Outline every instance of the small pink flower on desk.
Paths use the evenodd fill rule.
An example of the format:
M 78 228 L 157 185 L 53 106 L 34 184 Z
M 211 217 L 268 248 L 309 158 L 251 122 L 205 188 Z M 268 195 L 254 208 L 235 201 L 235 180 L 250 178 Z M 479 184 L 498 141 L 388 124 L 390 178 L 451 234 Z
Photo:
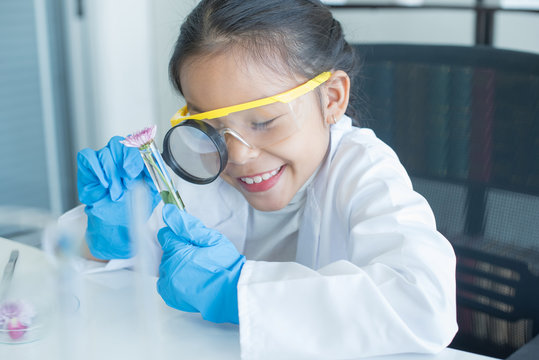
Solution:
M 154 140 L 156 132 L 156 126 L 155 125 L 146 128 L 136 133 L 128 136 L 123 140 L 119 142 L 128 147 L 142 148 L 142 147 L 150 145 L 153 140 Z
M 29 303 L 23 300 L 18 300 L 16 301 L 6 301 L 0 305 L 0 329 L 7 330 L 10 337 L 15 340 L 24 335 L 25 331 L 32 323 L 32 321 L 36 314 L 33 306 Z

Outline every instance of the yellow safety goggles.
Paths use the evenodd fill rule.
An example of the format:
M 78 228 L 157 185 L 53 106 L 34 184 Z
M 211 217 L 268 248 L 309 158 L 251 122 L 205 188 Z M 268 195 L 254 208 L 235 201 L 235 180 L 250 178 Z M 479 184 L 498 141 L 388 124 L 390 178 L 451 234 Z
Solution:
M 324 72 L 294 89 L 269 97 L 202 113 L 186 116 L 188 111 L 186 106 L 177 112 L 171 120 L 172 127 L 165 136 L 163 147 L 163 158 L 176 174 L 188 181 L 198 184 L 206 184 L 215 180 L 224 169 L 228 161 L 228 153 L 226 135 L 236 139 L 249 148 L 261 148 L 282 141 L 299 129 L 296 117 L 292 107 L 292 101 L 306 94 L 319 86 L 330 78 L 331 72 Z
M 331 74 L 330 72 L 323 72 L 312 79 L 297 87 L 282 93 L 272 96 L 236 105 L 226 107 L 205 112 L 192 115 L 188 115 L 188 109 L 186 105 L 182 108 L 171 118 L 170 122 L 173 127 L 184 121 L 189 119 L 196 120 L 209 120 L 224 117 L 230 114 L 263 106 L 279 102 L 285 104 L 313 90 L 322 84 L 330 78 Z

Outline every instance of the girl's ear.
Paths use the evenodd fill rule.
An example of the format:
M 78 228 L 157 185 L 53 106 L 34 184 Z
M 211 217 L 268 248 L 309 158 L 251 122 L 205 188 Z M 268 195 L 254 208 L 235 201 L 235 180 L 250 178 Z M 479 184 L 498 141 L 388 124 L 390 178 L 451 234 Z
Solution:
M 325 84 L 325 91 L 326 97 L 324 113 L 325 121 L 328 124 L 334 124 L 344 115 L 348 106 L 350 91 L 350 79 L 346 72 L 338 70 L 334 72 L 333 71 L 331 76 Z

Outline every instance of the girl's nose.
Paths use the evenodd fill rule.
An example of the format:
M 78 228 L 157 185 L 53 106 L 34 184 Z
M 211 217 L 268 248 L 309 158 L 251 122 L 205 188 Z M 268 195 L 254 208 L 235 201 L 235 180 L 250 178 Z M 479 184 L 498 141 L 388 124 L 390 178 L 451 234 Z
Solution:
M 228 154 L 228 162 L 241 165 L 257 157 L 259 153 L 259 149 L 250 147 L 245 143 L 230 134 L 225 135 Z

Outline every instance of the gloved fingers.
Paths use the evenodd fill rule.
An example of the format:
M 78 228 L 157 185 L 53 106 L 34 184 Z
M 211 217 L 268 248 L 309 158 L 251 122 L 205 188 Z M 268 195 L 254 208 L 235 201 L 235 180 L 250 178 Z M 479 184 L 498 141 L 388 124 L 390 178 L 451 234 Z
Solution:
M 125 138 L 118 136 L 114 136 L 109 142 L 107 146 L 110 150 L 114 162 L 120 171 L 122 177 L 132 180 L 139 176 L 145 167 L 142 158 L 138 149 L 131 147 L 127 147 L 119 142 Z
M 137 186 L 142 184 L 146 190 L 150 191 L 148 195 L 150 197 L 155 197 L 156 193 L 158 195 L 157 189 L 145 166 L 143 172 L 139 176 L 134 179 L 123 178 L 123 183 L 125 188 L 129 190 Z M 157 197 L 161 200 L 160 196 Z
M 104 188 L 108 188 L 109 184 L 103 171 L 101 163 L 99 160 L 97 152 L 89 148 L 86 148 L 78 152 L 77 158 L 78 164 L 78 168 L 86 178 L 90 178 L 94 179 L 100 183 Z
M 123 225 L 111 224 L 102 218 L 92 215 L 92 209 L 88 207 L 85 210 L 88 216 L 88 224 L 86 232 L 86 239 L 89 250 L 94 257 L 105 260 L 116 259 L 126 259 L 133 256 L 133 249 L 129 240 L 129 231 L 128 227 Z
M 182 211 L 176 206 L 172 204 L 165 204 L 163 208 L 162 213 L 163 219 L 166 225 L 177 235 L 183 235 L 188 232 L 186 228 L 182 217 Z
M 170 301 L 170 297 L 168 297 L 161 295 L 167 305 L 181 311 L 188 312 L 197 313 L 200 311 L 195 308 L 186 302 L 181 299 L 174 299 L 174 302 Z
M 176 235 L 170 228 L 166 227 L 160 229 L 157 235 L 160 244 L 164 252 L 162 261 L 174 255 L 178 261 L 188 256 L 192 251 L 193 245 L 192 245 L 180 236 Z
M 232 269 L 237 262 L 241 260 L 244 256 L 240 254 L 232 243 L 225 244 L 221 245 L 220 243 L 217 247 L 201 249 L 194 255 L 190 261 L 194 264 L 211 272 L 216 273 L 226 270 Z M 209 249 L 208 251 L 204 251 L 205 249 Z
M 130 199 L 124 196 L 120 201 L 111 201 L 107 195 L 106 197 L 98 201 L 91 205 L 86 206 L 85 210 L 88 216 L 94 216 L 100 218 L 105 223 L 115 226 L 129 226 L 131 218 L 130 219 L 129 213 Z
M 124 189 L 123 182 L 120 176 L 119 171 L 115 163 L 110 150 L 108 147 L 106 147 L 98 151 L 98 157 L 105 175 L 108 180 L 109 184 L 109 189 L 110 197 L 112 201 L 118 201 L 124 193 Z
M 200 220 L 186 212 L 179 209 L 175 206 L 171 204 L 166 204 L 163 208 L 163 220 L 170 228 L 176 234 L 183 237 L 192 244 L 201 247 L 213 246 L 220 242 L 224 236 L 217 231 L 204 226 Z
M 189 312 L 200 312 L 197 309 L 182 299 L 179 295 L 174 286 L 170 282 L 168 277 L 160 277 L 157 282 L 157 290 L 167 305 L 171 307 L 182 311 Z
M 91 149 L 87 148 L 80 151 L 77 155 L 77 187 L 80 201 L 85 204 L 90 205 L 103 198 L 107 195 L 107 188 L 109 187 L 109 183 L 102 168 L 96 152 Z
M 147 205 L 145 209 L 149 210 L 148 215 L 149 217 L 153 211 L 162 199 L 156 189 L 149 184 L 154 182 L 149 178 L 147 182 L 141 177 L 134 180 L 129 180 L 123 179 L 125 185 L 128 191 L 137 187 L 143 188 L 144 195 L 143 199 L 146 201 L 145 205 Z
M 157 236 L 159 244 L 164 251 L 168 248 L 170 243 L 174 241 L 173 232 L 171 235 L 171 230 L 165 227 L 166 228 L 161 228 L 158 232 Z

